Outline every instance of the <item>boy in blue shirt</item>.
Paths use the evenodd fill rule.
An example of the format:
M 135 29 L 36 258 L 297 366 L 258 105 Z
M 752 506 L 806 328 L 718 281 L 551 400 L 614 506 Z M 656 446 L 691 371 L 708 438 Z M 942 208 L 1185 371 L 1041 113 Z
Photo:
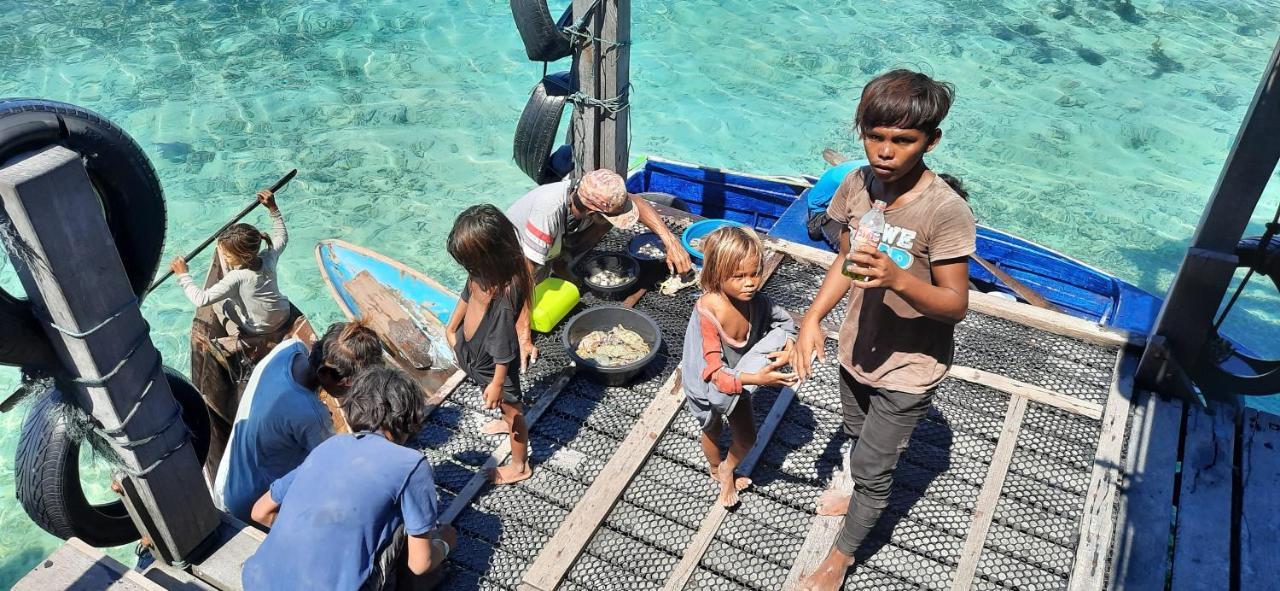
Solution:
M 342 405 L 353 433 L 333 436 L 314 449 L 301 466 L 274 482 L 253 507 L 252 519 L 272 529 L 256 553 L 244 565 L 242 580 L 244 589 L 380 589 L 393 584 L 399 589 L 430 588 L 428 575 L 439 568 L 456 543 L 456 533 L 451 526 L 437 526 L 439 506 L 431 468 L 422 453 L 400 445 L 418 432 L 425 419 L 424 397 L 420 388 L 398 369 L 372 368 L 358 375 Z

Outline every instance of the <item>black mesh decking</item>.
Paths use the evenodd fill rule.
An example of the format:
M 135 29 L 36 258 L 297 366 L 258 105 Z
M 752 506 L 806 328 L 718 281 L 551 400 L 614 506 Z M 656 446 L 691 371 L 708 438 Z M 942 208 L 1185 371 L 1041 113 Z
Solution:
M 697 292 L 691 289 L 671 298 L 650 292 L 635 306 L 657 320 L 665 337 L 662 354 L 645 376 L 629 387 L 604 388 L 580 376 L 571 380 L 530 433 L 534 477 L 518 485 L 486 488 L 457 519 L 460 539 L 445 589 L 512 589 L 593 481 L 678 363 L 684 332 Z M 1009 395 L 950 377 L 939 387 L 928 417 L 917 428 L 897 468 L 890 505 L 845 584 L 850 589 L 945 589 L 950 585 L 1008 408 Z M 841 431 L 838 369 L 829 361 L 797 393 L 752 473 L 754 482 L 724 522 L 689 583 L 687 589 L 780 589 L 813 522 L 815 502 L 839 467 L 849 442 Z M 980 589 L 1060 589 L 1067 584 L 1099 432 L 1098 422 L 1033 402 L 1028 407 L 973 586 Z M 683 408 L 599 529 L 595 532 L 560 588 L 565 589 L 654 589 L 662 586 L 714 502 L 716 492 L 698 443 L 700 429 Z M 1103 405 L 1110 389 L 1116 351 L 972 312 L 956 330 L 956 363 L 992 372 Z M 498 415 L 481 409 L 479 388 L 466 382 L 435 414 L 417 442 L 431 460 L 445 505 L 465 485 L 501 439 L 479 437 L 477 428 Z M 787 258 L 765 286 L 765 293 L 794 311 L 802 311 L 815 294 L 824 269 Z M 542 356 L 525 383 L 529 405 L 535 402 L 566 362 L 557 333 L 538 338 Z M 752 405 L 758 425 L 769 411 L 777 392 L 761 390 Z M 612 231 L 596 250 L 623 251 L 630 235 Z M 828 357 L 835 360 L 835 342 L 828 341 Z M 842 308 L 829 318 L 839 323 Z

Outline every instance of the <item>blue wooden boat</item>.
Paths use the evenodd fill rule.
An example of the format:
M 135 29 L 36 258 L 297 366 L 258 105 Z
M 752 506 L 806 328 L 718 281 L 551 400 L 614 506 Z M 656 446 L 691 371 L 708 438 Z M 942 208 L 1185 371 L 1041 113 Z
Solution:
M 659 192 L 674 195 L 688 212 L 704 217 L 727 219 L 749 224 L 762 234 L 831 251 L 824 242 L 809 240 L 805 226 L 807 215 L 806 205 L 799 197 L 816 179 L 810 176 L 773 176 L 757 175 L 651 157 L 629 175 L 628 188 L 632 193 Z M 997 265 L 1015 279 L 1039 293 L 1068 314 L 1138 334 L 1148 333 L 1161 306 L 1161 298 L 1080 261 L 1017 236 L 986 226 L 978 225 L 977 254 Z M 970 261 L 970 277 L 974 288 L 984 292 L 997 292 L 1017 297 L 1012 289 L 975 261 Z
M 444 329 L 458 301 L 457 294 L 437 282 L 397 261 L 368 249 L 335 239 L 321 241 L 316 248 L 317 263 L 333 297 L 348 319 L 361 319 L 383 337 L 384 343 L 403 368 L 421 371 L 453 369 L 454 356 L 444 336 Z

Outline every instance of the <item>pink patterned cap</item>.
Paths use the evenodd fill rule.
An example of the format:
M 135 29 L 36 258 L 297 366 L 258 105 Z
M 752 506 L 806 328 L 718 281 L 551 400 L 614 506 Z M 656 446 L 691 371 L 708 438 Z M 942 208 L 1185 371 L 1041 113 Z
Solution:
M 638 213 L 632 203 L 623 178 L 614 171 L 607 169 L 598 169 L 585 174 L 578 185 L 577 191 L 580 201 L 590 209 L 601 214 L 614 226 L 623 229 L 633 226 L 638 219 Z

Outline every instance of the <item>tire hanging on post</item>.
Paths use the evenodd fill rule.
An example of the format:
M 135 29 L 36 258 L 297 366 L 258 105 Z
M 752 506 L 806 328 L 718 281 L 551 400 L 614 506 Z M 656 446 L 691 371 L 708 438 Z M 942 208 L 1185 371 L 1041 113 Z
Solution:
M 572 152 L 568 145 L 563 145 L 553 153 L 565 105 L 569 96 L 575 90 L 570 71 L 547 75 L 533 89 L 517 125 L 514 137 L 513 156 L 519 168 L 539 185 L 561 180 L 573 169 Z
M 68 407 L 75 404 L 74 398 L 55 386 L 38 395 L 23 424 L 14 463 L 16 496 L 29 517 L 46 532 L 63 539 L 78 537 L 94 547 L 118 546 L 137 540 L 140 535 L 122 501 L 116 500 L 96 505 L 87 499 L 81 484 L 79 460 L 82 441 L 86 436 L 71 414 L 80 410 Z M 199 462 L 203 463 L 209 450 L 210 422 L 207 407 L 195 386 L 175 370 L 165 367 L 163 372 L 180 410 L 182 420 L 191 434 L 190 441 Z
M 528 59 L 532 61 L 550 62 L 559 60 L 572 54 L 573 50 L 571 39 L 563 30 L 573 24 L 572 2 L 558 20 L 553 20 L 546 0 L 510 0 L 510 5 L 517 28 L 523 41 Z
M 160 183 L 145 153 L 127 133 L 98 114 L 67 103 L 35 99 L 0 99 L 0 168 L 29 152 L 53 145 L 60 145 L 80 154 L 94 188 L 100 198 L 106 219 L 133 290 L 141 299 L 159 267 L 166 226 L 166 211 Z M 32 312 L 28 301 L 0 290 L 0 364 L 56 369 L 60 365 Z M 21 257 L 21 252 L 8 255 Z

